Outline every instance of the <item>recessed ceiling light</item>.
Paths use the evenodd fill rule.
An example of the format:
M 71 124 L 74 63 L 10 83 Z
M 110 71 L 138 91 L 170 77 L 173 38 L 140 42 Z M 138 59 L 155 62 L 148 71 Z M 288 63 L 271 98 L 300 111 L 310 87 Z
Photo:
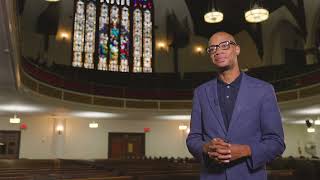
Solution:
M 16 112 L 37 112 L 42 110 L 43 109 L 38 107 L 27 105 L 0 105 L 0 111 Z
M 304 109 L 295 111 L 294 114 L 307 115 L 316 115 L 320 114 L 320 108 L 307 108 L 309 109 Z
M 160 119 L 167 120 L 189 120 L 191 119 L 191 115 L 163 115 L 165 116 L 161 116 L 157 117 Z
M 107 118 L 116 117 L 119 115 L 112 113 L 98 112 L 94 112 L 88 111 L 86 112 L 77 112 L 73 113 L 74 116 L 86 118 Z

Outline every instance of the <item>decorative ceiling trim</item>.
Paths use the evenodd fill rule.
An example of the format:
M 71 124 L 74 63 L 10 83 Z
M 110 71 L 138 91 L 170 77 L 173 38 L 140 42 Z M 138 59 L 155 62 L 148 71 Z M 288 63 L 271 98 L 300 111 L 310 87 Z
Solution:
M 291 1 L 285 0 L 280 0 L 287 8 L 292 15 L 294 17 L 298 24 L 300 29 L 301 29 L 304 40 L 306 40 L 307 34 L 308 34 L 306 24 L 306 18 L 305 14 L 304 1 L 302 0 L 296 0 L 298 1 L 298 5 L 295 5 L 295 3 Z
M 261 59 L 263 59 L 264 52 L 263 48 L 263 44 L 262 29 L 261 24 L 246 24 L 245 29 L 253 40 L 255 42 L 258 54 Z

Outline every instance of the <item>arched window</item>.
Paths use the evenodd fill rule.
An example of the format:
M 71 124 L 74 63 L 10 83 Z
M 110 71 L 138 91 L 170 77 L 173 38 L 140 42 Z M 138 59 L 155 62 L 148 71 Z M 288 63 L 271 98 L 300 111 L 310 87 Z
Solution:
M 89 69 L 94 69 L 107 71 L 132 72 L 142 72 L 149 73 L 153 71 L 153 5 L 152 0 L 75 0 L 73 46 L 73 51 L 72 66 L 77 67 L 83 67 Z

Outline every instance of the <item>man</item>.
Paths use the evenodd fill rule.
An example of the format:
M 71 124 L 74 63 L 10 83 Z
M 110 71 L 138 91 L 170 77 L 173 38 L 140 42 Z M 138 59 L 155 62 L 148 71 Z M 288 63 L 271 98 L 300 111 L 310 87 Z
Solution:
M 187 138 L 187 146 L 192 155 L 200 160 L 202 167 L 200 177 L 201 180 L 267 180 L 267 175 L 265 168 L 266 163 L 281 155 L 285 149 L 284 138 L 281 118 L 274 90 L 272 85 L 268 83 L 249 76 L 244 73 L 240 72 L 237 57 L 240 53 L 240 47 L 235 41 L 233 36 L 225 32 L 217 32 L 210 39 L 207 51 L 213 63 L 218 69 L 217 78 L 203 84 L 195 89 L 194 93 L 190 132 Z

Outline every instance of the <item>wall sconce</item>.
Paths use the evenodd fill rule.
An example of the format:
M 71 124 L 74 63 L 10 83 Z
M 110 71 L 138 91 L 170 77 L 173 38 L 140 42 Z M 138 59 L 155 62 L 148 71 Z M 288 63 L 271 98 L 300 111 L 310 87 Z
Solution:
M 89 123 L 89 128 L 98 128 L 99 124 L 98 126 L 98 123 L 97 123 L 93 121 L 94 122 Z
M 203 54 L 204 50 L 205 49 L 201 46 L 196 46 L 195 48 L 195 52 L 200 55 Z
M 61 135 L 64 130 L 64 127 L 61 125 L 60 125 L 56 127 L 56 132 L 57 130 L 58 135 Z
M 315 132 L 315 128 L 313 127 L 309 127 L 311 128 L 307 128 L 307 132 L 310 133 L 314 133 Z
M 63 41 L 65 41 L 69 39 L 69 34 L 65 32 L 61 32 L 60 37 L 61 37 Z
M 306 120 L 307 132 L 310 133 L 314 133 L 315 132 L 315 128 L 313 126 L 313 122 L 314 124 L 313 120 Z
M 9 122 L 10 120 L 10 123 L 16 124 L 20 123 L 20 117 L 19 119 L 15 113 L 13 118 L 10 118 Z
M 183 131 L 187 130 L 188 126 L 184 125 L 179 125 L 179 130 Z
M 187 135 L 189 134 L 190 130 L 190 128 L 186 125 L 182 125 L 184 124 L 180 125 L 179 126 L 179 130 Z
M 157 48 L 162 51 L 168 51 L 168 47 L 166 42 L 164 41 L 159 41 L 157 44 Z

